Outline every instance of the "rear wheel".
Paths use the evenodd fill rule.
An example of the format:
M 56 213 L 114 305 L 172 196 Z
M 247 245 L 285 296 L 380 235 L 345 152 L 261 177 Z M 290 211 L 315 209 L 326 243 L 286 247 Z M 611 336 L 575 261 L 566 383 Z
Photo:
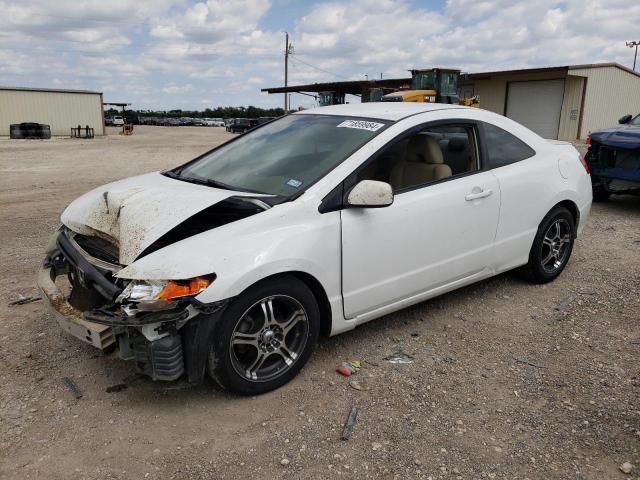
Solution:
M 536 283 L 546 283 L 555 279 L 565 267 L 571 255 L 575 236 L 575 221 L 571 213 L 565 207 L 556 207 L 546 215 L 539 227 L 529 254 L 529 261 L 522 271 L 528 279 Z
M 307 286 L 293 277 L 285 276 L 262 282 L 252 287 L 239 296 L 226 310 L 211 340 L 209 356 L 209 374 L 225 389 L 244 394 L 259 394 L 278 388 L 292 379 L 307 362 L 313 351 L 318 338 L 320 321 L 318 305 L 312 292 Z

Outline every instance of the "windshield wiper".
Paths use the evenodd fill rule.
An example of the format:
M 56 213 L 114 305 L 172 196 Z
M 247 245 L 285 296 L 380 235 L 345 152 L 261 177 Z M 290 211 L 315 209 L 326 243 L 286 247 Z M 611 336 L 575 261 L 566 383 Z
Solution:
M 203 185 L 221 189 L 229 190 L 234 191 L 240 191 L 233 187 L 223 183 L 215 180 L 198 177 L 184 176 L 180 174 L 170 170 L 163 173 L 168 177 L 184 181 L 191 183 Z

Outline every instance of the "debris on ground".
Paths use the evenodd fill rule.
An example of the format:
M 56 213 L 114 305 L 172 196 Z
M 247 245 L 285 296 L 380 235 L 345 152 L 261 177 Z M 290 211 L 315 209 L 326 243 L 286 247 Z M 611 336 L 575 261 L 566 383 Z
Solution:
M 619 468 L 623 473 L 628 474 L 633 470 L 633 466 L 630 462 L 626 461 L 628 462 L 624 462 Z
M 546 368 L 545 366 L 532 362 L 525 358 L 523 358 L 513 357 L 513 358 L 516 362 L 528 365 L 533 367 L 542 369 Z
M 414 362 L 414 357 L 413 357 L 402 352 L 398 352 L 384 358 L 386 362 L 394 364 L 410 364 Z
M 121 384 L 117 384 L 107 387 L 106 389 L 106 393 L 116 393 L 124 390 L 128 388 L 128 385 L 124 383 L 119 383 Z
M 351 409 L 343 428 L 341 436 L 341 440 L 345 441 L 349 439 L 350 437 L 357 417 L 358 409 L 355 405 Z
M 76 385 L 71 378 L 67 377 L 63 377 L 63 381 L 65 385 L 68 389 L 74 396 L 76 399 L 80 399 L 82 396 L 82 394 Z
M 349 386 L 354 389 L 360 391 L 368 390 L 368 387 L 364 384 L 356 380 L 352 380 L 350 381 L 349 382 Z
M 27 304 L 32 303 L 38 301 L 42 299 L 42 297 L 23 297 L 21 294 L 19 299 L 9 303 L 8 306 L 18 306 Z
M 336 366 L 336 372 L 337 372 L 346 377 L 348 377 L 355 373 L 356 373 L 360 370 L 362 365 L 360 361 L 352 361 L 350 362 L 345 362 L 340 365 Z
M 576 295 L 572 294 L 571 294 L 559 302 L 557 306 L 556 305 L 555 310 L 560 311 L 567 309 L 573 302 L 576 298 Z

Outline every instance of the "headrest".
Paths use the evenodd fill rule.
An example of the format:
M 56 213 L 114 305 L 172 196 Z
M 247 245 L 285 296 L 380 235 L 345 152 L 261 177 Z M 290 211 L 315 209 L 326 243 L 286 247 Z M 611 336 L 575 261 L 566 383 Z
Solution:
M 437 140 L 427 135 L 417 134 L 411 138 L 407 146 L 406 160 L 410 162 L 421 162 L 431 164 L 440 164 L 444 163 L 442 152 Z
M 462 136 L 451 137 L 449 138 L 448 147 L 449 151 L 459 151 L 466 150 L 468 145 L 468 140 L 466 135 L 460 135 Z

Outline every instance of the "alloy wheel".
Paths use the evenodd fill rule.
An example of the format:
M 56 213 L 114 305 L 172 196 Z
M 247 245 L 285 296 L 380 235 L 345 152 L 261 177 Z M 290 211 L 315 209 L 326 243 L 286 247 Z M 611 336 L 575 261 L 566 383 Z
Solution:
M 295 298 L 284 295 L 274 295 L 262 299 L 252 305 L 238 320 L 231 336 L 230 349 L 231 362 L 236 372 L 248 380 L 256 382 L 265 382 L 283 375 L 296 361 L 305 349 L 309 333 L 309 321 L 305 310 Z
M 549 225 L 544 235 L 541 250 L 541 265 L 544 271 L 548 273 L 553 273 L 563 266 L 568 257 L 572 232 L 569 222 L 563 218 L 559 218 Z

